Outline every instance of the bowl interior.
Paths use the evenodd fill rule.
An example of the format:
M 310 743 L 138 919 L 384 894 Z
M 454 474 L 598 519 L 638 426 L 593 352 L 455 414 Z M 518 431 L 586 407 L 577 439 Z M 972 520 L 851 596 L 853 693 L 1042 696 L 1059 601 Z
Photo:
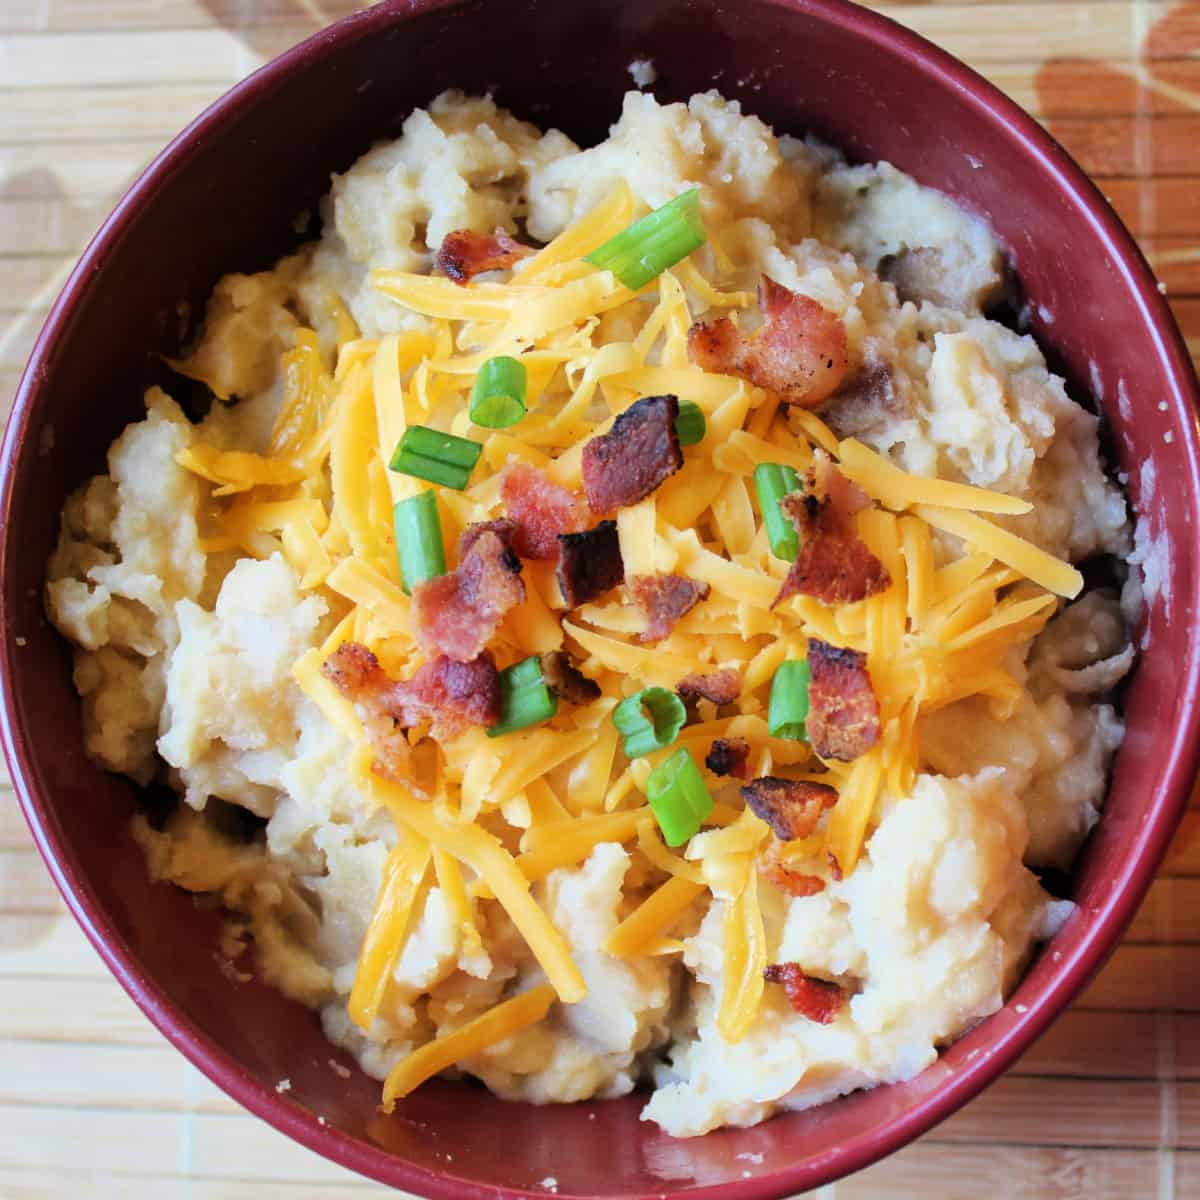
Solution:
M 60 301 L 23 385 L 5 446 L 2 616 L 7 750 L 41 845 L 79 917 L 123 981 L 163 1029 L 223 1086 L 292 1135 L 354 1167 L 422 1193 L 466 1198 L 533 1188 L 553 1176 L 562 1195 L 638 1196 L 707 1188 L 724 1197 L 780 1195 L 818 1184 L 899 1144 L 949 1112 L 1011 1060 L 1060 1009 L 1112 946 L 1152 874 L 1187 795 L 1194 736 L 1197 479 L 1192 376 L 1166 308 L 1115 219 L 1063 158 L 986 85 L 907 34 L 840 0 L 637 0 L 508 0 L 431 3 L 385 3 L 314 39 L 239 88 L 172 148 L 121 204 Z M 641 1098 L 535 1110 L 499 1101 L 473 1086 L 438 1083 L 423 1089 L 388 1120 L 376 1115 L 377 1085 L 357 1073 L 341 1078 L 314 1016 L 262 985 L 230 979 L 215 964 L 216 919 L 177 890 L 151 886 L 127 829 L 135 798 L 130 784 L 99 771 L 84 757 L 68 653 L 41 613 L 42 577 L 66 494 L 102 465 L 106 446 L 140 410 L 140 394 L 220 274 L 265 267 L 292 243 L 294 221 L 373 140 L 395 135 L 406 113 L 448 86 L 492 93 L 521 115 L 591 142 L 615 119 L 633 58 L 653 60 L 658 97 L 676 99 L 715 86 L 784 132 L 816 131 L 860 160 L 885 158 L 985 215 L 1008 245 L 1038 333 L 1080 396 L 1100 399 L 1131 494 L 1168 556 L 1167 586 L 1149 610 L 1146 649 L 1127 697 L 1129 724 L 1105 818 L 1072 877 L 1079 911 L 1026 978 L 1012 1004 L 964 1038 L 918 1079 L 748 1129 L 677 1143 L 638 1119 Z

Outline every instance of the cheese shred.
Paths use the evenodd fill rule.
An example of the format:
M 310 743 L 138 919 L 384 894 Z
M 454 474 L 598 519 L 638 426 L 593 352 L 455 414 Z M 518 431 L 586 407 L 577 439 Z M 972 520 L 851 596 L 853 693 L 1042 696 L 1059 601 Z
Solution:
M 383 1088 L 383 1111 L 391 1114 L 397 1102 L 426 1081 L 451 1066 L 473 1056 L 537 1023 L 545 1017 L 555 1000 L 555 990 L 544 983 L 497 1005 L 449 1034 L 430 1041 L 399 1062 L 388 1075 Z
M 371 783 L 377 799 L 389 809 L 398 822 L 427 839 L 436 849 L 444 851 L 468 866 L 485 881 L 529 946 L 563 1003 L 574 1003 L 586 996 L 586 986 L 562 935 L 552 924 L 530 894 L 529 883 L 512 857 L 495 838 L 477 825 L 468 825 L 439 818 L 431 806 L 421 803 L 397 785 L 375 778 Z
M 383 883 L 372 919 L 364 938 L 357 971 L 349 1001 L 349 1016 L 360 1029 L 369 1031 L 379 1011 L 391 973 L 403 949 L 419 899 L 422 895 L 430 860 L 429 843 L 414 835 L 402 836 L 390 853 L 384 868 Z
M 749 870 L 745 885 L 732 901 L 727 901 L 723 924 L 724 957 L 722 990 L 717 1019 L 717 1029 L 728 1043 L 735 1044 L 745 1036 L 756 1017 L 764 989 L 764 970 L 767 964 L 766 941 L 762 915 L 758 899 L 758 876 L 756 870 Z
M 681 876 L 672 876 L 647 898 L 613 930 L 603 945 L 604 952 L 615 957 L 630 958 L 646 952 L 646 947 L 652 944 L 655 938 L 676 922 L 706 890 L 703 884 Z

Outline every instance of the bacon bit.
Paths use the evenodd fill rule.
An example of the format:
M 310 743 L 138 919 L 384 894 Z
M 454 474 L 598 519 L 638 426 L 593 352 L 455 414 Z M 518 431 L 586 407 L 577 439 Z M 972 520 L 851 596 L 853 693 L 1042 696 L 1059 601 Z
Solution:
M 834 788 L 824 784 L 763 776 L 740 788 L 742 796 L 753 813 L 768 824 L 777 837 L 785 842 L 809 836 L 815 829 L 823 811 L 837 803 L 838 793 Z
M 556 575 L 567 608 L 574 608 L 594 599 L 623 582 L 624 567 L 615 520 L 607 520 L 588 531 L 557 535 L 560 552 Z
M 764 971 L 764 981 L 782 984 L 790 1004 L 796 1012 L 817 1023 L 829 1024 L 834 1021 L 845 1006 L 846 996 L 840 985 L 805 974 L 797 962 L 769 964 Z
M 880 730 L 879 706 L 866 666 L 866 655 L 847 648 L 837 647 L 810 637 L 807 641 L 810 679 L 807 731 L 813 749 L 820 758 L 849 762 L 863 755 L 877 743 Z
M 711 589 L 707 583 L 699 583 L 682 576 L 670 574 L 632 576 L 627 582 L 633 601 L 647 618 L 647 626 L 640 636 L 642 642 L 658 641 L 668 636 L 677 622 L 698 603 L 708 598 Z
M 604 513 L 635 504 L 649 495 L 683 465 L 683 458 L 675 426 L 678 413 L 678 398 L 668 394 L 643 398 L 617 417 L 609 432 L 592 439 L 585 445 L 582 457 L 582 473 L 588 504 L 595 513 Z
M 807 296 L 798 295 L 764 275 L 759 284 L 759 305 L 765 319 L 760 331 L 743 335 L 728 317 L 709 323 L 695 323 L 688 332 L 689 358 L 705 371 L 737 375 L 777 395 L 785 402 L 813 409 L 837 390 L 847 373 L 849 363 L 846 331 L 841 318 Z
M 737 778 L 749 778 L 749 743 L 745 738 L 734 737 L 725 739 L 714 739 L 704 764 L 711 773 L 722 777 L 731 775 Z
M 831 876 L 835 882 L 841 882 L 844 876 L 839 863 L 833 852 L 826 850 L 826 857 L 830 870 Z
M 771 608 L 795 594 L 809 595 L 828 605 L 853 603 L 886 590 L 892 584 L 889 572 L 857 534 L 852 516 L 871 503 L 864 493 L 835 467 L 823 452 L 817 451 L 803 491 L 790 493 L 780 503 L 780 510 L 791 520 L 801 538 L 801 548 Z
M 565 651 L 558 650 L 541 656 L 541 663 L 543 678 L 548 689 L 559 698 L 573 704 L 584 704 L 596 699 L 601 695 L 601 688 L 597 683 L 579 671 Z
M 822 412 L 822 418 L 839 439 L 867 436 L 886 430 L 891 424 L 912 417 L 914 410 L 911 396 L 897 387 L 895 374 L 887 361 L 871 356 L 856 376 L 834 394 Z
M 519 243 L 500 228 L 492 236 L 466 229 L 453 231 L 446 235 L 435 257 L 433 269 L 463 286 L 478 273 L 512 267 L 519 260 L 534 253 L 533 249 Z
M 796 594 L 809 595 L 828 605 L 853 603 L 885 590 L 890 584 L 890 577 L 882 564 L 861 540 L 827 535 L 815 538 L 802 547 L 796 561 L 791 568 L 771 608 Z
M 505 469 L 501 485 L 501 497 L 516 526 L 512 541 L 513 547 L 522 558 L 536 560 L 552 560 L 558 558 L 559 548 L 557 535 L 585 530 L 589 518 L 584 500 L 566 489 L 550 481 L 542 472 L 524 463 L 514 462 Z
M 799 871 L 787 863 L 783 857 L 784 843 L 774 836 L 769 845 L 759 858 L 759 869 L 768 881 L 780 891 L 794 898 L 801 898 L 817 894 L 825 889 L 826 883 L 820 876 Z
M 489 654 L 484 653 L 470 662 L 462 663 L 440 656 L 422 665 L 409 681 L 396 681 L 385 673 L 374 654 L 359 642 L 342 643 L 322 665 L 322 674 L 355 706 L 370 741 L 377 751 L 385 773 L 394 778 L 405 778 L 410 752 L 403 730 L 432 718 L 432 735 L 440 740 L 452 737 L 468 724 L 493 725 L 500 715 L 499 675 Z
M 694 673 L 684 677 L 677 685 L 676 690 L 685 701 L 703 698 L 719 706 L 733 703 L 740 696 L 742 683 L 740 672 L 733 668 L 725 668 L 706 674 Z
M 499 519 L 471 524 L 463 531 L 458 544 L 458 555 L 460 564 L 465 560 L 484 533 L 494 533 L 506 547 L 511 549 L 518 528 L 516 521 L 506 518 Z
M 828 518 L 839 532 L 853 532 L 852 520 L 855 514 L 871 507 L 872 501 L 863 489 L 843 475 L 824 450 L 816 450 L 806 478 L 808 489 L 827 503 Z
M 804 898 L 821 893 L 826 887 L 825 880 L 815 875 L 798 872 L 781 863 L 772 863 L 764 872 L 766 879 L 778 890 L 793 898 Z
M 459 542 L 459 565 L 454 572 L 415 585 L 412 595 L 414 636 L 425 653 L 441 653 L 460 662 L 470 662 L 482 652 L 504 614 L 525 599 L 525 587 L 520 577 L 521 563 L 509 543 L 513 522 L 496 521 L 468 526 Z

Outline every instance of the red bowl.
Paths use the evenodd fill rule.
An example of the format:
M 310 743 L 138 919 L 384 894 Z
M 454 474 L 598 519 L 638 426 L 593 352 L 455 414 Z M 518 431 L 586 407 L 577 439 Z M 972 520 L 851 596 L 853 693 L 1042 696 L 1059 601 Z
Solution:
M 1195 538 L 1200 519 L 1195 379 L 1182 341 L 1146 263 L 1102 196 L 1040 127 L 984 80 L 917 36 L 843 0 L 395 0 L 343 21 L 277 59 L 218 101 L 166 149 L 126 195 L 87 250 L 51 312 L 21 384 L 0 462 L 4 751 L 41 853 L 76 918 L 123 986 L 168 1038 L 233 1098 L 307 1146 L 359 1172 L 430 1197 L 545 1196 L 541 1181 L 554 1177 L 561 1195 L 596 1197 L 701 1196 L 731 1200 L 776 1197 L 818 1186 L 896 1149 L 949 1115 L 1007 1068 L 1067 1005 L 1115 946 L 1161 861 L 1185 805 L 1197 758 L 1198 652 L 1192 632 L 1200 583 Z M 86 759 L 67 649 L 42 615 L 42 578 L 66 494 L 102 465 L 105 449 L 138 409 L 159 354 L 175 350 L 188 318 L 223 272 L 265 267 L 292 242 L 295 220 L 374 139 L 395 134 L 405 113 L 449 85 L 493 94 L 520 114 L 593 141 L 615 117 L 633 58 L 653 59 L 659 97 L 680 98 L 715 85 L 783 131 L 813 130 L 860 160 L 886 159 L 985 216 L 1007 244 L 1040 340 L 1077 390 L 1101 402 L 1134 503 L 1168 553 L 1166 580 L 1144 623 L 1145 650 L 1126 698 L 1128 725 L 1105 814 L 1072 876 L 1077 912 L 1038 960 L 1008 1005 L 955 1044 L 919 1078 L 747 1129 L 676 1142 L 638 1118 L 642 1098 L 532 1109 L 460 1084 L 432 1083 L 387 1120 L 377 1114 L 378 1085 L 355 1070 L 344 1080 L 329 1063 L 353 1064 L 324 1041 L 315 1016 L 259 983 L 232 981 L 214 961 L 218 919 L 175 888 L 151 885 L 129 831 L 135 789 Z

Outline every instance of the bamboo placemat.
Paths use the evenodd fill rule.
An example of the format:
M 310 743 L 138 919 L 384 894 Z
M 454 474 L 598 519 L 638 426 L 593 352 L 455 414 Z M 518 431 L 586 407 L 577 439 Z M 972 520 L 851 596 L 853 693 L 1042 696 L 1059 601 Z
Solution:
M 325 1200 L 388 1193 L 300 1148 L 239 1109 L 166 1044 L 113 981 L 65 911 L 35 852 L 6 782 L 0 800 L 0 1196 L 55 1200 L 138 1196 L 175 1200 Z M 1093 986 L 1014 1070 L 956 1116 L 887 1162 L 820 1191 L 821 1200 L 1017 1197 L 1030 1200 L 1120 1200 L 1200 1196 L 1200 806 L 1195 798 L 1170 860 L 1125 942 Z M 266 59 L 359 5 L 339 0 L 0 0 L 0 403 L 7 409 L 41 321 L 83 244 L 142 165 L 201 108 Z M 1200 353 L 1200 3 L 1147 0 L 1058 0 L 980 3 L 931 1 L 876 6 L 971 63 L 1047 124 L 1093 175 L 1151 254 L 1194 352 Z

